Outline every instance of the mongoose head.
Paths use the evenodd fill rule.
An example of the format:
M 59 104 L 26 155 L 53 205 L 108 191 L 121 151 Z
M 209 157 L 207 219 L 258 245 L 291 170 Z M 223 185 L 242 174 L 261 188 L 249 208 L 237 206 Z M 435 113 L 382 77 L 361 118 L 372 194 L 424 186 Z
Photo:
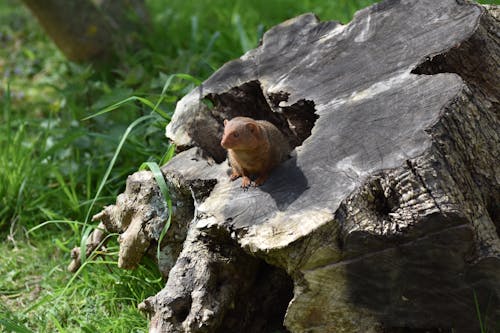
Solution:
M 249 150 L 257 148 L 261 142 L 261 130 L 256 121 L 250 118 L 244 117 L 236 117 L 229 121 L 224 119 L 224 133 L 221 142 L 221 146 L 226 149 L 241 150 Z

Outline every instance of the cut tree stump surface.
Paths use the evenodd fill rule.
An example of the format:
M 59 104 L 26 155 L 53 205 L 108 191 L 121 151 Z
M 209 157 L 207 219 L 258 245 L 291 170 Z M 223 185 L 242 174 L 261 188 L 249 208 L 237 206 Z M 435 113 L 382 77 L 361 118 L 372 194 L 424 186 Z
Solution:
M 162 169 L 172 191 L 193 194 L 179 205 L 192 207 L 192 222 L 183 217 L 188 233 L 163 291 L 148 299 L 139 307 L 152 315 L 151 332 L 272 332 L 286 329 L 291 332 L 402 332 L 405 328 L 437 332 L 475 332 L 480 327 L 475 305 L 480 306 L 483 325 L 494 331 L 500 321 L 500 265 L 499 214 L 500 192 L 499 141 L 500 51 L 498 7 L 485 7 L 460 1 L 385 1 L 358 12 L 348 25 L 320 21 L 310 13 L 287 21 L 266 32 L 260 46 L 224 66 L 179 102 L 166 134 L 182 151 Z M 224 119 L 244 115 L 273 122 L 295 147 L 290 158 L 277 168 L 263 186 L 243 191 L 239 181 L 231 182 L 224 151 L 220 145 Z M 202 100 L 211 100 L 212 109 Z

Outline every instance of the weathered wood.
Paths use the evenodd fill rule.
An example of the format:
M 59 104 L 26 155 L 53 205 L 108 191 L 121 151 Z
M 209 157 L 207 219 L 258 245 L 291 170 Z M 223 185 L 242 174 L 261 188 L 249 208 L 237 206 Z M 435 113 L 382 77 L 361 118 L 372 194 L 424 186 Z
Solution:
M 438 332 L 477 332 L 480 320 L 475 309 L 479 306 L 482 324 L 494 332 L 500 320 L 500 162 L 499 88 L 500 38 L 497 7 L 484 8 L 464 1 L 421 1 L 385 1 L 358 12 L 348 25 L 320 21 L 309 13 L 283 23 L 266 32 L 260 46 L 222 68 L 179 102 L 173 119 L 167 128 L 167 136 L 184 150 L 161 170 L 175 193 L 179 187 L 192 194 L 192 215 L 183 249 L 170 273 L 165 289 L 140 306 L 152 316 L 151 332 L 272 332 L 277 326 L 250 326 L 243 314 L 256 314 L 255 308 L 274 308 L 276 312 L 260 311 L 255 321 L 270 320 L 279 314 L 289 332 L 398 332 L 408 329 Z M 238 183 L 230 182 L 223 149 L 219 146 L 223 119 L 240 115 L 269 120 L 279 127 L 296 147 L 291 158 L 278 167 L 263 186 L 243 192 Z M 267 276 L 278 297 L 266 297 L 271 289 L 260 289 L 269 282 L 255 280 L 265 260 Z M 210 99 L 215 107 L 210 109 L 200 99 Z M 283 271 L 293 280 L 293 300 L 291 283 Z

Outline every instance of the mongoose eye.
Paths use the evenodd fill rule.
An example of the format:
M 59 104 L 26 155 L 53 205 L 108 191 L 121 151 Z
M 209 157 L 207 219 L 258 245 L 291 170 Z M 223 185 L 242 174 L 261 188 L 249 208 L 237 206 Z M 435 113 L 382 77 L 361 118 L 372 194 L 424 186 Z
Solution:
M 234 135 L 232 136 L 236 138 L 239 137 L 239 133 L 237 132 L 235 132 L 231 135 Z

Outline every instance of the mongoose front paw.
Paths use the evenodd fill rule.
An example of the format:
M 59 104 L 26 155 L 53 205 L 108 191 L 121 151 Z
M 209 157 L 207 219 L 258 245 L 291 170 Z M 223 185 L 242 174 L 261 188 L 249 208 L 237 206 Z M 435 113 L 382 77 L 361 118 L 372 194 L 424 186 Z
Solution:
M 254 185 L 255 187 L 260 186 L 267 180 L 268 177 L 267 173 L 266 175 L 262 175 L 257 178 L 254 182 Z
M 245 176 L 242 178 L 242 182 L 241 187 L 244 188 L 248 188 L 250 186 L 251 182 L 250 178 Z

